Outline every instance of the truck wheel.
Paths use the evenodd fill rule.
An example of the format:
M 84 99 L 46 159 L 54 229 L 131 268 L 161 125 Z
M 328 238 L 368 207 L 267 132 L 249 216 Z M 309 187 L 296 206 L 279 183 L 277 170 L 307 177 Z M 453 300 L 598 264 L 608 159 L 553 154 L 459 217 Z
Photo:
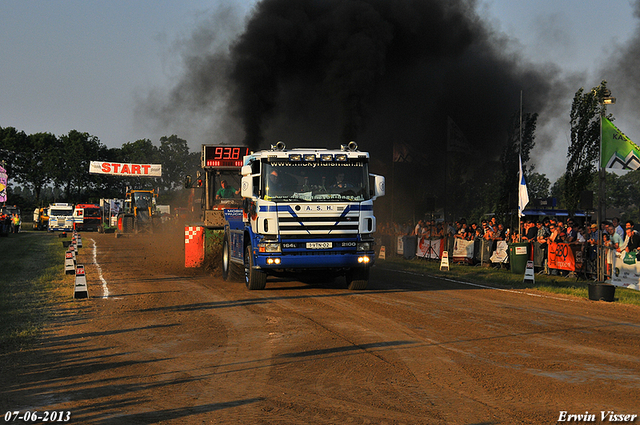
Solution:
M 123 221 L 123 233 L 130 233 L 134 231 L 134 218 L 130 216 L 124 216 Z
M 251 245 L 246 246 L 244 262 L 245 266 L 245 281 L 246 287 L 250 290 L 261 290 L 265 288 L 266 284 L 266 273 L 260 270 L 253 269 L 254 263 Z
M 225 234 L 223 242 L 222 253 L 222 276 L 225 281 L 229 281 L 237 278 L 239 273 L 238 269 L 238 265 L 234 263 L 230 260 L 231 256 L 230 242 L 228 234 Z
M 369 268 L 353 268 L 347 272 L 346 276 L 345 276 L 349 291 L 350 290 L 363 290 L 367 288 L 369 277 Z

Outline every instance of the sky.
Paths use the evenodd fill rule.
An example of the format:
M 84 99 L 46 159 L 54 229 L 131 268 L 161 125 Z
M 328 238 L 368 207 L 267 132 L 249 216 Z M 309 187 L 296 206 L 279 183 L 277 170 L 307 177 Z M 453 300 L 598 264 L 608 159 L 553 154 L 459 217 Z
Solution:
M 160 137 L 175 134 L 187 140 L 192 150 L 198 150 L 201 143 L 215 143 L 197 121 L 191 122 L 186 117 L 182 123 L 169 129 L 156 121 L 148 120 L 141 110 L 149 101 L 168 92 L 184 74 L 186 50 L 191 55 L 198 50 L 197 28 L 213 26 L 218 33 L 215 41 L 224 47 L 238 34 L 256 1 L 205 0 L 109 0 L 0 0 L 0 127 L 14 127 L 27 133 L 48 132 L 60 136 L 76 130 L 96 136 L 109 148 L 144 138 L 157 144 Z M 608 110 L 617 118 L 616 124 L 634 141 L 640 141 L 640 126 L 633 102 L 624 102 L 625 89 L 614 86 L 602 69 L 615 46 L 624 46 L 638 31 L 638 20 L 634 15 L 634 2 L 625 0 L 478 0 L 477 12 L 497 31 L 514 41 L 520 54 L 534 64 L 554 64 L 563 72 L 577 76 L 574 80 L 587 89 L 598 85 L 603 78 L 611 82 L 609 87 L 619 102 Z M 539 116 L 540 133 L 552 138 L 552 148 L 533 152 L 532 159 L 537 171 L 546 174 L 552 182 L 564 171 L 570 135 L 569 118 L 571 98 L 562 98 L 557 101 L 567 107 L 564 116 Z M 211 21 L 214 15 L 226 14 L 226 19 Z M 523 93 L 524 103 L 528 93 Z

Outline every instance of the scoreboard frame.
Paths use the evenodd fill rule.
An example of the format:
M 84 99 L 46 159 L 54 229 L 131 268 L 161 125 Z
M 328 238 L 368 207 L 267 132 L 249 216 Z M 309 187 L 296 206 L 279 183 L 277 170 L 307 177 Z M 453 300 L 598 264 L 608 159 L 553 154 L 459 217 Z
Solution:
M 242 169 L 244 156 L 249 155 L 250 151 L 248 147 L 239 145 L 208 145 L 202 144 L 202 167 L 210 169 L 231 170 Z

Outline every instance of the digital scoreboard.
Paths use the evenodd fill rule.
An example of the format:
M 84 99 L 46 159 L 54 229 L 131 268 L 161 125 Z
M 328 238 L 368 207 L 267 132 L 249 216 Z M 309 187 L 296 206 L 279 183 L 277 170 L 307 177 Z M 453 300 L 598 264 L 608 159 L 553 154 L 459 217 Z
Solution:
M 203 152 L 202 165 L 204 168 L 227 169 L 240 169 L 243 165 L 243 157 L 250 154 L 249 148 L 244 146 L 224 145 L 203 145 Z

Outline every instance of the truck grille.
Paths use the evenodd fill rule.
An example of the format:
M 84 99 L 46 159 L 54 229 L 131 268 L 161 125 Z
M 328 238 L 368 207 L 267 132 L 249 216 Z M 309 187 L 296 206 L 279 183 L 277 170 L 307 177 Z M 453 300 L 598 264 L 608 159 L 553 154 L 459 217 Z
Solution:
M 358 233 L 359 220 L 358 213 L 357 212 L 344 216 L 333 217 L 303 216 L 293 217 L 289 216 L 285 213 L 279 213 L 278 217 L 280 234 L 283 238 L 287 236 L 302 235 L 306 236 L 313 235 L 354 235 Z

